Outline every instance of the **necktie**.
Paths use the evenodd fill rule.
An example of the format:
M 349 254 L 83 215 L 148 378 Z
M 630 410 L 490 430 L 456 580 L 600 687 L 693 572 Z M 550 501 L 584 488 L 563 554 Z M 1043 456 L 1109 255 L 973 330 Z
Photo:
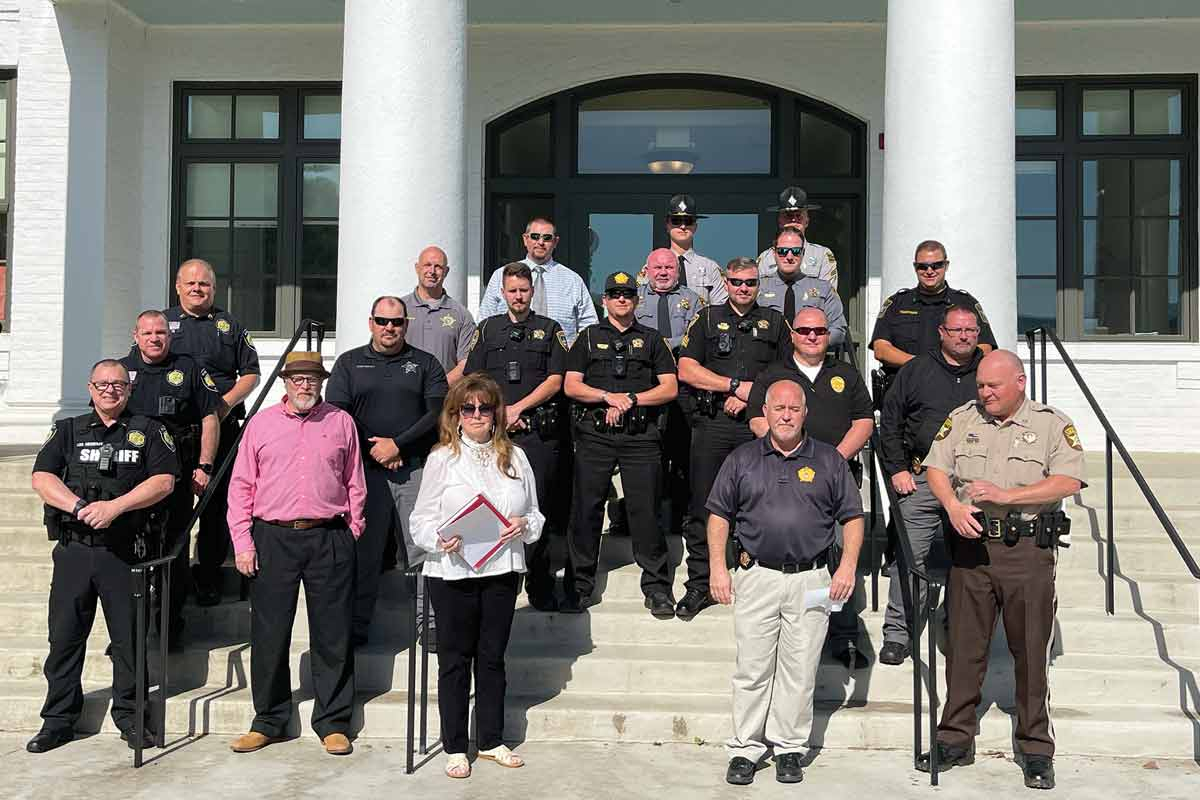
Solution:
M 783 311 L 786 322 L 789 327 L 793 324 L 796 312 L 795 303 L 795 288 L 793 283 L 788 283 L 785 295 L 784 307 Z
M 658 331 L 664 340 L 668 340 L 672 337 L 672 333 L 670 319 L 670 298 L 668 292 L 658 294 L 657 323 Z
M 679 270 L 679 286 L 684 287 L 688 287 L 685 258 L 682 254 L 678 256 Z
M 547 316 L 547 306 L 546 289 L 544 277 L 545 267 L 540 265 L 534 267 L 533 297 L 531 304 L 531 310 L 536 314 L 543 316 Z

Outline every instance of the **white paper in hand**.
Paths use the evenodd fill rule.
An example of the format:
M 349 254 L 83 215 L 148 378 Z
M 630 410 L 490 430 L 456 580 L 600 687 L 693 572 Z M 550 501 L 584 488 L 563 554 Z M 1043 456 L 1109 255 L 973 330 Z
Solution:
M 845 602 L 841 600 L 835 601 L 830 598 L 829 590 L 828 586 L 823 588 L 810 590 L 805 593 L 805 608 L 821 607 L 825 608 L 827 612 L 834 612 L 841 611 Z
M 472 570 L 477 571 L 502 548 L 499 539 L 501 533 L 510 523 L 483 494 L 478 494 L 438 528 L 439 537 L 444 541 L 459 536 L 462 541 L 461 549 L 458 554 Z

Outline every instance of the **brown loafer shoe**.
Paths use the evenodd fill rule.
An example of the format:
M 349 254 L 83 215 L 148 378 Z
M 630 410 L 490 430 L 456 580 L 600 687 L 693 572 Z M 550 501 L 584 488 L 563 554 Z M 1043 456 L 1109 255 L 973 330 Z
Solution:
M 281 739 L 266 736 L 266 735 L 256 731 L 251 731 L 234 739 L 230 744 L 231 750 L 236 753 L 245 753 L 254 752 L 274 743 L 281 741 Z
M 353 752 L 353 745 L 345 734 L 339 733 L 331 733 L 322 739 L 326 752 L 332 755 L 347 755 Z

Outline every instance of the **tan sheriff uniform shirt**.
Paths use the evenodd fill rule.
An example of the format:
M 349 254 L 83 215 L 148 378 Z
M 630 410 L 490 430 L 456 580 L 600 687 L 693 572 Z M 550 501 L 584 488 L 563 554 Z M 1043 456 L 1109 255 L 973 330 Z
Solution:
M 1058 410 L 1027 398 L 1010 421 L 1003 422 L 991 416 L 974 400 L 953 410 L 942 425 L 923 463 L 926 468 L 935 468 L 948 475 L 961 503 L 972 503 L 966 495 L 966 484 L 976 480 L 986 480 L 1002 488 L 1015 488 L 1034 484 L 1051 475 L 1060 475 L 1084 481 L 1084 453 L 1076 430 L 1070 419 Z M 1000 506 L 986 502 L 973 504 L 991 516 L 1000 517 L 1015 509 L 1027 520 L 1042 512 L 1058 510 L 1060 504 L 1012 506 Z

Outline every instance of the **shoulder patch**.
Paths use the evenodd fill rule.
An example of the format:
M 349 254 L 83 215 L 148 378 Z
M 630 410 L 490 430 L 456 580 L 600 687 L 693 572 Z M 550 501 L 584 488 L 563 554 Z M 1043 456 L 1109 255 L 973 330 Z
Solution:
M 253 338 L 249 332 L 250 331 L 245 331 L 243 337 L 246 345 L 252 349 L 256 349 L 256 347 Z
M 980 303 L 977 302 L 974 304 L 974 308 L 978 316 L 981 325 L 989 325 L 988 321 Z
M 952 416 L 948 416 L 942 424 L 934 438 L 935 441 L 943 440 L 948 436 L 952 429 L 953 424 L 952 421 Z
M 163 442 L 173 454 L 177 450 L 173 438 L 165 427 L 160 427 L 160 435 Z
M 214 393 L 218 391 L 217 387 L 207 370 L 202 369 L 201 372 L 202 382 L 205 387 L 206 388 Z
M 42 448 L 43 448 L 52 440 L 56 433 L 57 427 L 57 423 L 53 422 L 50 427 L 49 431 L 43 443 Z
M 836 259 L 831 249 L 826 248 L 826 259 L 828 264 L 832 267 L 836 266 Z
M 479 341 L 480 339 L 480 330 L 477 328 L 473 333 L 467 348 L 468 352 L 471 352 Z
M 564 350 L 569 350 L 565 333 L 566 332 L 560 329 L 557 333 L 555 337 Z
M 895 296 L 893 295 L 884 300 L 878 315 L 877 319 L 882 319 L 885 315 L 887 311 L 892 304 Z
M 1065 440 L 1072 449 L 1079 451 L 1083 450 L 1080 440 L 1075 427 L 1073 424 L 1068 424 L 1063 430 L 1063 435 Z

